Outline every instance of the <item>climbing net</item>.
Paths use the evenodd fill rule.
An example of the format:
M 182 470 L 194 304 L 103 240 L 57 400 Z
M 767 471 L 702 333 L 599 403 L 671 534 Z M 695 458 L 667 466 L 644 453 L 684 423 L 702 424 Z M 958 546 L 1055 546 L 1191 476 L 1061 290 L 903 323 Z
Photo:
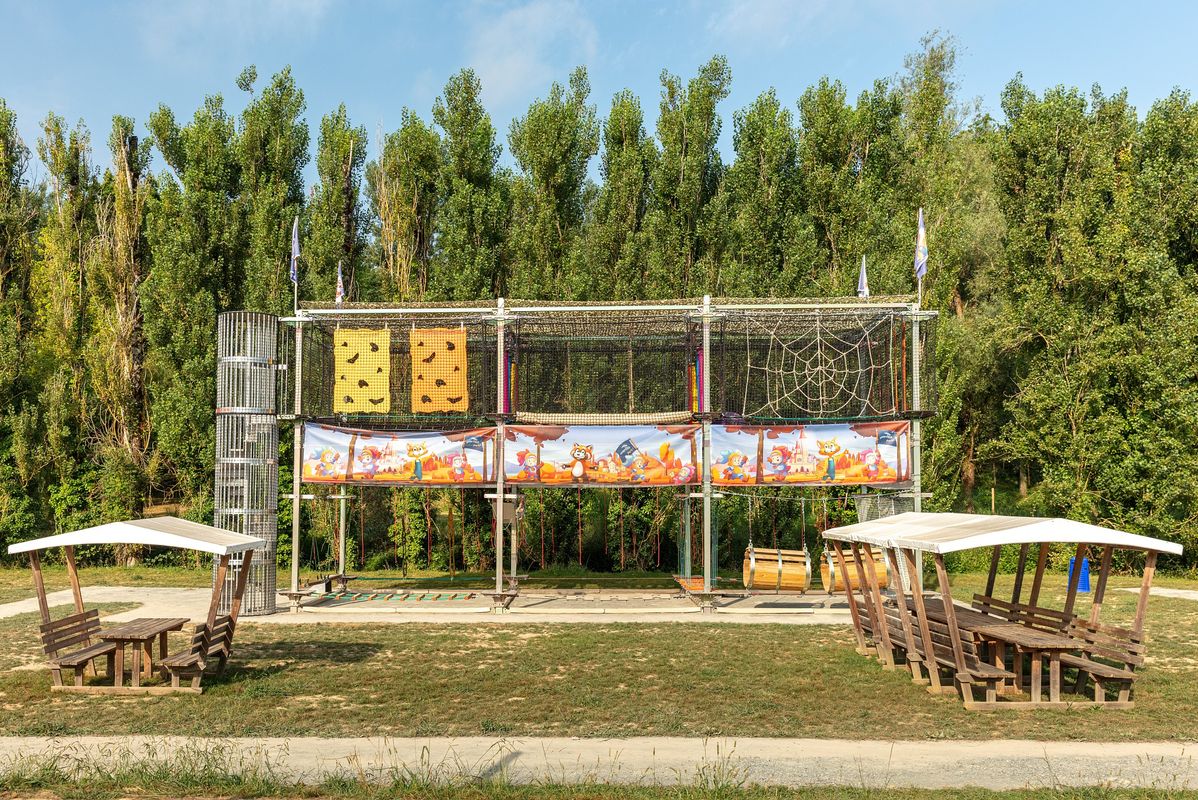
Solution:
M 865 308 L 842 310 L 813 309 L 799 312 L 742 314 L 728 319 L 724 332 L 724 410 L 751 420 L 861 419 L 893 417 L 910 410 L 908 397 L 911 348 L 908 319 L 887 311 Z

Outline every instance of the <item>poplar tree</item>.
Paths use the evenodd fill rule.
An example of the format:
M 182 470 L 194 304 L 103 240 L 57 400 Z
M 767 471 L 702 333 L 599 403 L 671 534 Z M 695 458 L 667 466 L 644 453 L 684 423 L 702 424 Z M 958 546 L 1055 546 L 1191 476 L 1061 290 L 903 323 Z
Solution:
M 342 263 L 343 281 L 347 300 L 363 296 L 359 284 L 371 279 L 364 267 L 366 217 L 360 204 L 362 176 L 366 158 L 367 139 L 365 128 L 351 126 L 345 107 L 341 105 L 337 111 L 322 117 L 316 162 L 318 178 L 308 210 L 308 232 L 302 252 L 306 268 L 302 273 L 302 294 L 310 299 L 326 301 L 334 299 L 338 262 Z

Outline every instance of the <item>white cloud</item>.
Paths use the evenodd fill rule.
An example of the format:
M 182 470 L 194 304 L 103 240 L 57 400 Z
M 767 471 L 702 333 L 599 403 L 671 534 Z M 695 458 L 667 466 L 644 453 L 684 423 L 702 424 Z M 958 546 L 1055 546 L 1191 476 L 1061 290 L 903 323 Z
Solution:
M 727 0 L 720 9 L 708 18 L 707 30 L 720 41 L 743 47 L 783 48 L 799 37 L 830 8 L 829 0 Z
M 142 3 L 134 15 L 145 47 L 150 56 L 163 60 L 192 60 L 233 45 L 242 45 L 283 35 L 311 35 L 317 31 L 331 4 L 330 0 L 184 0 L 180 2 L 149 1 Z
M 540 92 L 553 80 L 563 80 L 574 66 L 592 61 L 598 51 L 598 30 L 576 0 L 530 0 L 522 4 L 498 6 L 491 4 L 476 3 L 469 11 L 471 22 L 466 54 L 467 61 L 479 75 L 486 105 L 495 110 L 508 108 L 512 102 L 523 101 Z

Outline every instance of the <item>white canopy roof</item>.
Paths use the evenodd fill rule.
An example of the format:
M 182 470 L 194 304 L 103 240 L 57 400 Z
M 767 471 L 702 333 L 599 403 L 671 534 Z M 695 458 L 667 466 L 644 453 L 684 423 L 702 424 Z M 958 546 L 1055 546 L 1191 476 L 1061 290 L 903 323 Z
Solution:
M 1181 555 L 1182 546 L 1175 543 L 1065 519 L 945 513 L 908 512 L 871 521 L 825 530 L 823 536 L 835 540 L 915 549 L 938 553 L 948 553 L 997 545 L 1054 542 L 1101 545 Z
M 103 544 L 127 544 L 168 547 L 196 550 L 217 555 L 226 555 L 264 547 L 267 543 L 261 539 L 227 531 L 210 526 L 174 517 L 167 516 L 109 523 L 85 529 L 18 543 L 10 546 L 7 552 L 14 554 L 57 547 Z

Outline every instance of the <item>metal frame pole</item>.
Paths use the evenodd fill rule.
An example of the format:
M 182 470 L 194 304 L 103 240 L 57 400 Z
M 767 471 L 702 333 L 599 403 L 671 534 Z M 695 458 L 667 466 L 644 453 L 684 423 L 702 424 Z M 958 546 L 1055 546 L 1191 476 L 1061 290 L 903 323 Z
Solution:
M 710 349 L 710 335 L 711 301 L 710 295 L 704 295 L 702 309 L 703 360 L 701 396 L 702 405 L 700 410 L 704 415 L 702 425 L 702 457 L 703 477 L 702 481 L 703 511 L 702 533 L 703 537 L 703 592 L 708 595 L 712 590 L 714 566 L 711 549 L 712 541 L 711 428 L 711 423 L 708 415 L 710 410 L 710 374 L 711 370 Z
M 293 405 L 293 410 L 295 417 L 293 424 L 293 475 L 291 543 L 291 571 L 290 590 L 294 593 L 299 591 L 299 549 L 302 487 L 303 451 L 302 393 L 303 353 L 303 321 L 297 321 L 295 327 L 295 387 Z M 299 611 L 298 601 L 293 601 L 292 611 Z
M 506 384 L 505 355 L 505 315 L 504 300 L 501 296 L 497 301 L 496 318 L 497 340 L 497 362 L 496 366 L 497 382 L 496 410 L 498 417 L 494 459 L 496 475 L 495 482 L 496 489 L 495 508 L 495 553 L 496 561 L 495 592 L 498 596 L 503 591 L 504 510 L 504 458 L 503 454 L 505 433 L 504 415 L 504 403 Z
M 682 505 L 682 541 L 680 545 L 680 574 L 686 578 L 690 578 L 692 574 L 691 533 L 691 500 L 688 486 L 688 494 L 683 498 Z
M 347 548 L 346 544 L 347 524 L 347 499 L 343 489 L 339 502 L 339 525 L 340 531 L 338 555 L 338 573 L 344 578 L 346 574 L 346 554 Z
M 913 496 L 913 511 L 922 512 L 921 442 L 922 421 L 918 416 L 911 420 L 911 449 L 910 460 Z M 922 411 L 921 380 L 920 310 L 918 306 L 912 306 L 915 312 L 912 322 L 912 407 L 918 413 Z M 923 559 L 923 551 L 916 551 L 917 573 L 908 577 L 913 591 L 922 591 Z

